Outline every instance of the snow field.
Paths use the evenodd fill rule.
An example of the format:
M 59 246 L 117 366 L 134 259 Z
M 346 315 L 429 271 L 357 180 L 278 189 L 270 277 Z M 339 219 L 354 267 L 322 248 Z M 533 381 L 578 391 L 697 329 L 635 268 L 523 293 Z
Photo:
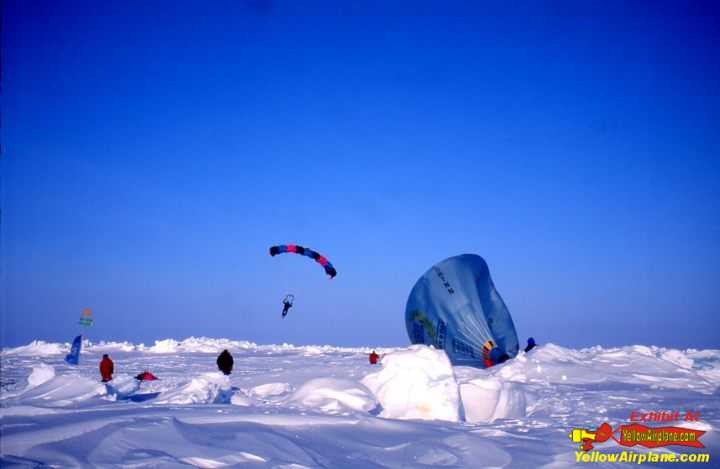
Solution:
M 380 350 L 381 363 L 374 367 L 366 361 L 370 348 L 278 345 L 258 346 L 249 342 L 218 339 L 163 340 L 150 347 L 125 343 L 85 343 L 79 366 L 73 368 L 62 361 L 70 345 L 38 342 L 2 352 L 0 408 L 0 466 L 21 467 L 43 464 L 67 467 L 122 465 L 136 467 L 394 467 L 573 467 L 577 448 L 566 436 L 572 428 L 594 428 L 602 422 L 627 423 L 630 412 L 694 409 L 702 413 L 701 421 L 685 425 L 704 431 L 705 450 L 668 449 L 680 452 L 694 451 L 718 454 L 720 415 L 720 350 L 677 350 L 640 346 L 572 350 L 548 343 L 490 370 L 451 366 L 443 352 L 423 346 Z M 111 384 L 100 383 L 97 365 L 102 353 L 110 353 L 117 371 Z M 216 371 L 215 357 L 227 347 L 235 357 L 235 368 L 229 377 Z M 147 368 L 160 380 L 140 383 L 132 377 Z

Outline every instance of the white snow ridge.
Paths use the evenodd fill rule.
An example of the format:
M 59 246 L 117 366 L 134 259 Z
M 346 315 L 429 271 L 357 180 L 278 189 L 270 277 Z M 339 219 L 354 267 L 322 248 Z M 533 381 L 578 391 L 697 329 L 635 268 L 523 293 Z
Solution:
M 377 397 L 383 409 L 380 416 L 390 418 L 458 421 L 460 417 L 460 398 L 452 367 L 447 356 L 443 351 L 420 345 L 413 345 L 406 351 L 392 353 L 381 358 L 382 370 L 366 376 L 362 381 Z
M 261 345 L 229 339 L 190 338 L 158 341 L 153 345 L 85 341 L 78 367 L 63 362 L 70 345 L 36 341 L 26 346 L 3 350 L 0 359 L 0 467 L 102 467 L 421 468 L 435 467 L 552 468 L 575 467 L 577 446 L 567 436 L 573 428 L 593 429 L 607 421 L 614 427 L 628 423 L 631 412 L 698 410 L 701 421 L 672 423 L 707 432 L 700 438 L 706 448 L 667 447 L 665 452 L 720 454 L 720 395 L 720 350 L 679 350 L 642 346 L 574 350 L 547 343 L 489 370 L 452 366 L 443 351 L 424 346 L 377 350 L 383 355 L 379 365 L 368 364 L 369 349 L 327 346 Z M 115 376 L 111 383 L 99 383 L 98 361 L 105 352 L 115 361 Z M 236 361 L 229 377 L 217 371 L 215 359 L 226 348 Z M 134 377 L 147 369 L 160 379 L 140 382 Z M 609 442 L 597 446 L 599 451 L 611 452 L 623 449 Z M 638 466 L 613 463 L 612 468 Z

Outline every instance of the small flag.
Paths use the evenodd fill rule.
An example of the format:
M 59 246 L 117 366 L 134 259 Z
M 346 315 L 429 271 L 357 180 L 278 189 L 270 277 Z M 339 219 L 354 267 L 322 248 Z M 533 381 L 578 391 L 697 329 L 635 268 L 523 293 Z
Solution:
M 86 326 L 91 326 L 94 322 L 91 316 L 92 316 L 92 312 L 90 308 L 86 308 L 82 311 L 81 316 L 79 321 L 80 325 Z

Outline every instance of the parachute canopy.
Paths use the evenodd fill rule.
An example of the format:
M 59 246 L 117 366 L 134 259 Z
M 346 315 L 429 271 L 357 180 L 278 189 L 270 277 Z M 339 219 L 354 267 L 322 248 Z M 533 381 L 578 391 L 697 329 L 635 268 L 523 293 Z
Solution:
M 518 354 L 518 339 L 512 319 L 507 308 L 492 282 L 487 264 L 482 257 L 472 254 L 464 254 L 449 258 L 433 266 L 417 281 L 408 298 L 405 315 L 407 330 L 411 343 L 433 345 L 437 348 L 444 349 L 453 364 L 484 367 L 482 349 L 485 342 L 491 339 L 498 349 L 495 353 L 506 354 L 512 358 Z
M 314 250 L 297 245 L 290 244 L 288 245 L 280 245 L 271 247 L 269 251 L 271 256 L 273 256 L 284 253 L 293 253 L 303 255 L 311 258 L 323 266 L 324 270 L 330 278 L 334 278 L 337 274 L 336 270 L 326 258 Z

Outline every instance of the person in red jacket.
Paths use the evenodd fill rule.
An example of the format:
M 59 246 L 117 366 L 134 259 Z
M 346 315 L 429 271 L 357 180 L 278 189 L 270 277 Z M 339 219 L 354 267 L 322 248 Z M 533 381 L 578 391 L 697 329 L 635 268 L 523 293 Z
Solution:
M 113 361 L 109 358 L 108 354 L 104 354 L 102 359 L 99 365 L 100 372 L 102 377 L 102 382 L 107 382 L 112 380 L 112 375 L 114 371 L 114 365 Z
M 490 356 L 491 351 L 495 346 L 492 340 L 489 340 L 484 343 L 482 350 L 483 360 L 486 368 L 492 367 L 494 363 Z
M 377 364 L 377 360 L 378 362 L 379 355 L 373 350 L 371 354 L 369 356 L 369 363 L 374 365 Z

